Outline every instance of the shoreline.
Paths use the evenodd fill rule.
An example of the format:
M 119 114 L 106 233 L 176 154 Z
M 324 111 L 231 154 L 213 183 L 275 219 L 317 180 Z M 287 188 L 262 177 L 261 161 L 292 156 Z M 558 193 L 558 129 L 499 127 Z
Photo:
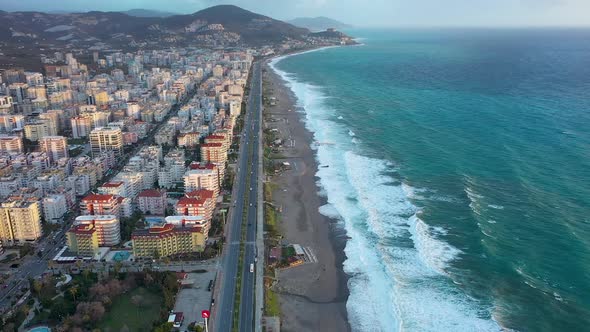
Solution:
M 326 198 L 319 195 L 317 171 L 319 166 L 316 159 L 316 151 L 312 149 L 313 135 L 305 126 L 305 116 L 297 103 L 297 98 L 285 81 L 270 65 L 270 61 L 279 61 L 287 57 L 339 46 L 329 46 L 275 57 L 265 61 L 263 67 L 265 71 L 264 77 L 273 91 L 272 96 L 277 98 L 277 105 L 265 108 L 265 119 L 272 116 L 277 122 L 265 122 L 265 128 L 269 127 L 279 129 L 281 139 L 294 141 L 293 147 L 283 147 L 281 151 L 282 158 L 274 161 L 288 161 L 293 165 L 292 169 L 271 177 L 271 181 L 279 186 L 273 191 L 273 202 L 282 208 L 280 227 L 285 243 L 296 243 L 311 249 L 317 257 L 317 263 L 310 263 L 278 272 L 278 281 L 273 288 L 279 297 L 282 329 L 286 331 L 320 330 L 325 331 L 351 331 L 346 306 L 349 293 L 347 285 L 348 277 L 343 269 L 343 262 L 347 259 L 344 251 L 346 240 L 345 230 L 334 220 L 319 213 L 319 207 L 328 203 Z

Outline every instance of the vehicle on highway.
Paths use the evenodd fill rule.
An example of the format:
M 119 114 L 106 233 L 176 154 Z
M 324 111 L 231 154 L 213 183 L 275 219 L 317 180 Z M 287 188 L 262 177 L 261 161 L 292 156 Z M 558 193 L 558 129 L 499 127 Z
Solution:
M 252 262 L 250 265 L 250 273 L 253 273 L 254 271 L 254 265 Z

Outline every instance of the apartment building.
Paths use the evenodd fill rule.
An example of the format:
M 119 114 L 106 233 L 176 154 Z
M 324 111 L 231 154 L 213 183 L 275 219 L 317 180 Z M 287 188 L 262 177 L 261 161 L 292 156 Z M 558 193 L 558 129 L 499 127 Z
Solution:
M 70 251 L 76 253 L 76 255 L 83 257 L 94 257 L 99 251 L 99 239 L 97 227 L 93 224 L 80 224 L 76 225 L 73 225 L 66 234 L 67 238 L 67 244 Z
M 200 189 L 206 189 L 214 192 L 215 200 L 219 193 L 220 188 L 219 181 L 219 173 L 218 166 L 213 164 L 208 164 L 204 165 L 197 165 L 195 166 L 191 165 L 191 169 L 186 172 L 184 178 L 185 192 L 189 192 L 194 191 Z
M 153 215 L 164 216 L 166 212 L 167 202 L 167 192 L 164 190 L 149 189 L 147 190 L 143 190 L 138 196 L 138 200 L 139 208 L 144 214 Z
M 0 153 L 9 153 L 11 154 L 22 153 L 24 149 L 22 138 L 17 136 L 0 136 Z
M 212 191 L 204 189 L 200 189 L 198 190 L 186 193 L 185 196 L 179 199 L 175 206 L 175 214 L 183 216 L 201 216 L 207 220 L 211 220 L 212 218 L 215 207 L 215 198 L 214 200 L 215 193 Z
M 115 155 L 120 156 L 123 152 L 123 137 L 122 132 L 120 128 L 112 127 L 102 127 L 92 130 L 90 133 L 90 140 L 91 150 L 93 155 L 97 155 L 105 151 L 114 151 Z
M 80 216 L 75 219 L 74 225 L 87 225 L 91 224 L 96 228 L 98 237 L 98 244 L 101 246 L 113 246 L 117 245 L 121 242 L 120 227 L 120 223 L 119 218 L 115 215 L 94 215 L 90 216 Z
M 195 252 L 200 252 L 204 250 L 206 243 L 206 238 L 203 228 L 198 226 L 177 226 L 166 223 L 165 223 L 148 228 L 134 231 L 132 235 L 133 253 L 136 258 L 154 258 L 165 257 L 173 255 Z
M 4 245 L 9 244 L 22 244 L 35 241 L 42 236 L 41 217 L 41 211 L 39 203 L 36 199 L 10 199 L 0 204 L 0 240 Z
M 49 158 L 51 163 L 56 163 L 60 159 L 69 157 L 68 143 L 66 137 L 60 136 L 46 136 L 40 139 L 39 144 L 42 152 L 45 152 Z
M 119 216 L 121 211 L 119 196 L 112 195 L 106 194 L 89 194 L 82 199 L 80 203 L 80 207 L 82 215 L 114 215 Z

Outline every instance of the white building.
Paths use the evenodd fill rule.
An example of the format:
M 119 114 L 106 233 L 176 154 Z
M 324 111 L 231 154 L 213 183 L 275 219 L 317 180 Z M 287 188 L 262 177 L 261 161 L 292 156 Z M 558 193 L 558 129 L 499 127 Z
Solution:
M 122 132 L 120 128 L 110 127 L 103 127 L 92 130 L 90 134 L 90 142 L 91 148 L 93 155 L 97 155 L 104 151 L 114 151 L 117 156 L 121 155 L 123 151 L 123 139 Z
M 56 223 L 61 221 L 64 214 L 68 212 L 67 202 L 64 194 L 53 194 L 52 195 L 46 196 L 42 199 L 43 213 L 45 221 L 51 223 Z
M 117 245 L 121 242 L 120 227 L 120 222 L 118 217 L 114 215 L 87 215 L 83 216 L 80 216 L 75 219 L 74 225 L 85 224 L 94 224 L 98 232 L 98 238 L 100 246 L 113 246 Z
M 67 158 L 69 155 L 67 139 L 62 136 L 46 136 L 41 139 L 39 143 L 41 150 L 46 153 L 52 163 L 56 163 L 59 159 L 63 158 Z

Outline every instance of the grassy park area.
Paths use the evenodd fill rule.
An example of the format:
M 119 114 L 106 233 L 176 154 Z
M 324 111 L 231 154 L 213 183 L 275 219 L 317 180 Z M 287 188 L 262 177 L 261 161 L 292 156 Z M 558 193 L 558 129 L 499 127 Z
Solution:
M 140 287 L 128 293 L 121 295 L 114 301 L 110 310 L 104 317 L 99 326 L 102 330 L 120 331 L 126 327 L 130 331 L 146 331 L 151 329 L 155 319 L 159 319 L 159 313 L 163 300 L 161 296 L 143 287 Z

